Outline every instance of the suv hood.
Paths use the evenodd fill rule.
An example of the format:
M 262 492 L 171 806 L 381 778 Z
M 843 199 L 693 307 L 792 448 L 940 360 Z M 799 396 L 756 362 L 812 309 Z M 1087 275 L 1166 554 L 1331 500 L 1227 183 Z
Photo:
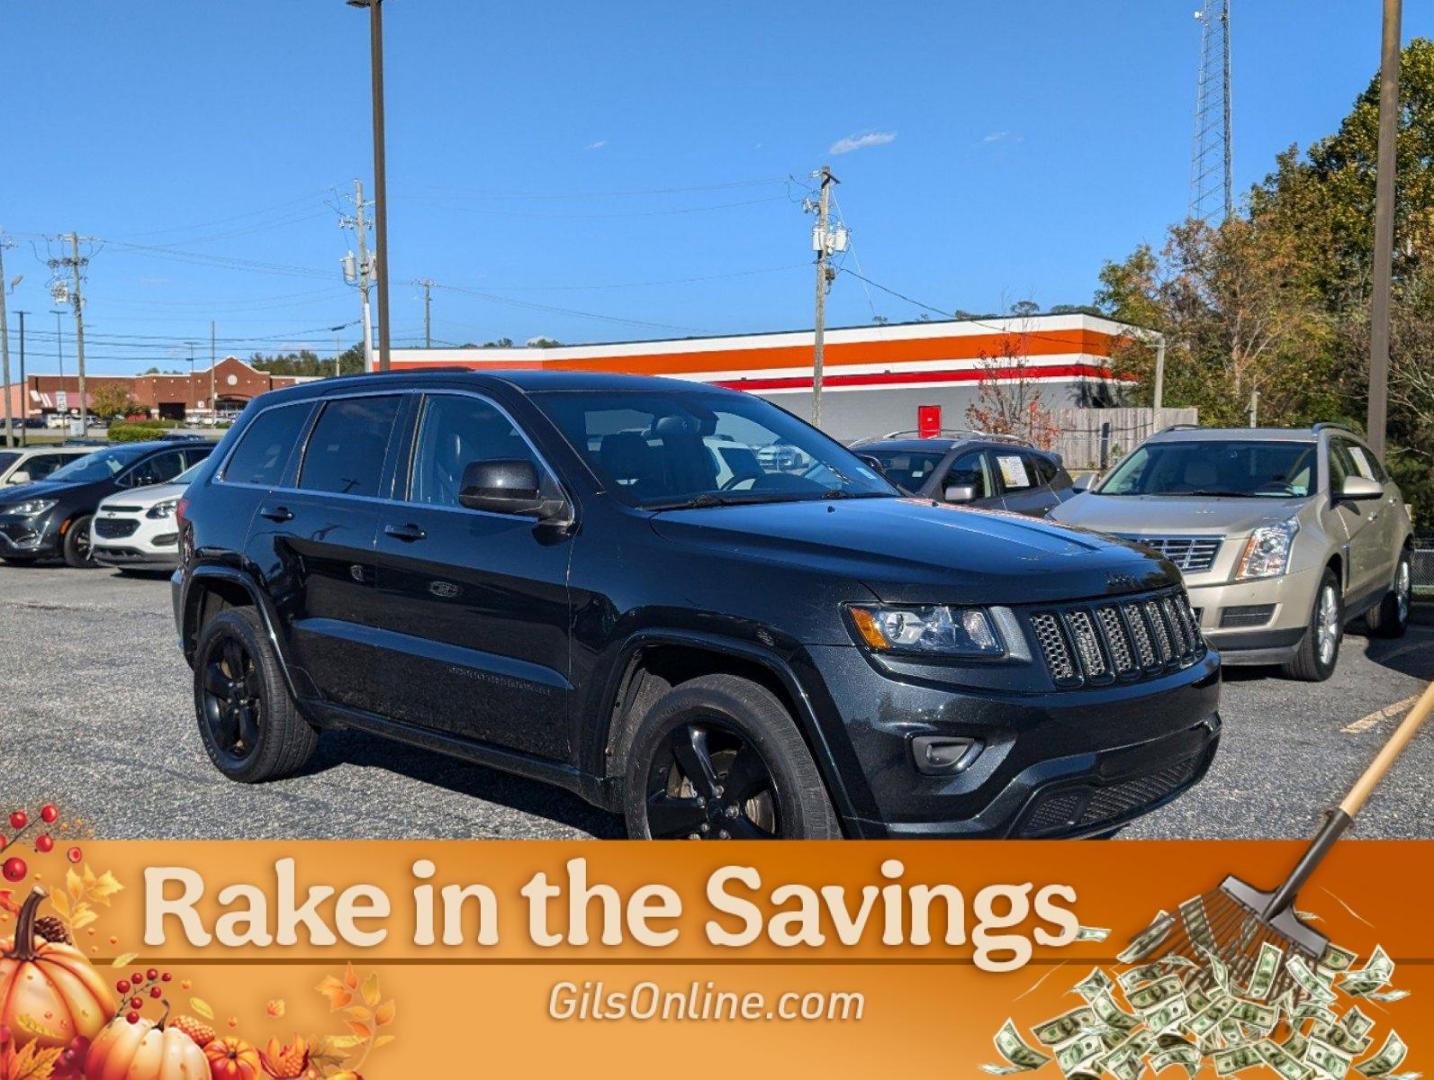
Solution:
M 1262 526 L 1277 524 L 1293 517 L 1306 500 L 1302 498 L 1220 498 L 1181 496 L 1105 496 L 1086 491 L 1050 510 L 1050 519 L 1100 532 L 1131 536 L 1213 535 L 1236 537 L 1247 535 Z
M 101 503 L 102 509 L 106 504 L 135 505 L 146 508 L 168 500 L 181 498 L 188 489 L 188 484 L 164 483 L 120 491 L 105 498 Z
M 1071 600 L 1159 588 L 1180 583 L 1179 572 L 1163 560 L 1127 544 L 1020 515 L 962 508 L 915 499 L 874 498 L 758 504 L 658 512 L 650 519 L 653 530 L 664 539 L 705 549 L 721 559 L 789 563 L 795 571 L 815 572 L 828 580 L 853 580 L 867 586 L 880 600 L 911 603 L 1012 604 Z

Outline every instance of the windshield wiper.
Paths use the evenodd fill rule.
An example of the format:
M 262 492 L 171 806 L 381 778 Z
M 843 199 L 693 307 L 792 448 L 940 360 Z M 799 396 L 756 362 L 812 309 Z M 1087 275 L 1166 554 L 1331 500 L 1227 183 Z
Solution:
M 1197 490 L 1185 492 L 1170 492 L 1161 494 L 1182 496 L 1201 497 L 1238 498 L 1251 498 L 1258 497 L 1254 493 L 1222 490 Z
M 739 501 L 710 492 L 706 492 L 686 499 L 643 504 L 643 509 L 655 511 L 679 509 L 700 508 L 732 505 Z

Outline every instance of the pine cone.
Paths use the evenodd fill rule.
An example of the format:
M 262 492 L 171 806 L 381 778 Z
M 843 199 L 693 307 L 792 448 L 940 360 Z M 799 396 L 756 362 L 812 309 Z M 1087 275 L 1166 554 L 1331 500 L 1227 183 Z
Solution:
M 73 942 L 63 922 L 55 916 L 46 916 L 35 919 L 34 932 L 50 943 L 69 944 Z

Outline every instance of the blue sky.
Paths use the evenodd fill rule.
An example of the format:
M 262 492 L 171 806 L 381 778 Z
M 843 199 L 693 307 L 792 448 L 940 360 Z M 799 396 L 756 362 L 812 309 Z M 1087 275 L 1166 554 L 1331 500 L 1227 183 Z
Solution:
M 1026 297 L 1044 305 L 1089 301 L 1101 263 L 1161 234 L 1186 208 L 1197 50 L 1196 0 L 825 3 L 479 3 L 468 0 L 386 0 L 392 295 L 395 343 L 418 343 L 423 325 L 418 277 L 435 279 L 433 337 L 444 343 L 544 335 L 571 342 L 809 327 L 813 281 L 802 197 L 809 173 L 827 160 L 840 178 L 839 207 L 855 238 L 848 268 L 939 308 L 996 311 Z M 307 342 L 331 352 L 332 326 L 357 320 L 358 297 L 341 283 L 338 261 L 353 240 L 336 226 L 339 197 L 370 174 L 367 18 L 338 0 L 70 0 L 8 0 L 0 17 L 5 110 L 0 130 L 0 223 L 19 243 L 6 253 L 8 275 L 26 275 L 9 304 L 30 310 L 29 370 L 53 370 L 55 347 L 44 236 L 74 229 L 98 239 L 88 273 L 91 370 L 114 372 L 187 365 L 187 338 L 207 357 L 210 318 L 218 320 L 221 352 L 268 351 Z M 1378 67 L 1378 5 L 1234 0 L 1235 167 L 1240 188 L 1266 174 L 1278 149 L 1330 132 Z M 831 325 L 915 318 L 921 310 L 841 275 L 828 302 Z M 1408 5 L 1404 38 L 1434 32 L 1428 7 Z

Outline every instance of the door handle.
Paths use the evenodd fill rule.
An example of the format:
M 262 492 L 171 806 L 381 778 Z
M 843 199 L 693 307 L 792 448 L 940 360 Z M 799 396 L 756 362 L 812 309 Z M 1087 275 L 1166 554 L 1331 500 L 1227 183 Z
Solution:
M 425 539 L 426 534 L 423 529 L 413 524 L 404 525 L 387 525 L 384 529 L 385 534 L 396 539 L 408 542 L 413 542 Z
M 290 521 L 295 517 L 294 513 L 284 506 L 277 506 L 273 507 L 262 507 L 259 512 L 260 516 L 277 523 L 282 523 Z

